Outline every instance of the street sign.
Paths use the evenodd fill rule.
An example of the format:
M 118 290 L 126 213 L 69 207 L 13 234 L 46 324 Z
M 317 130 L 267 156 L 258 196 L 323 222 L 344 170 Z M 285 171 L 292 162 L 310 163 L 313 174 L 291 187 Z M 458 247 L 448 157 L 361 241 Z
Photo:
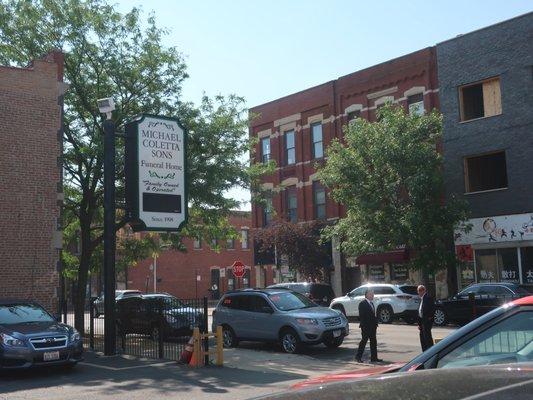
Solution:
M 233 275 L 237 278 L 242 278 L 245 274 L 245 266 L 242 262 L 238 261 L 235 261 L 232 266 L 233 271 Z
M 179 231 L 187 220 L 188 213 L 187 206 L 186 150 L 187 140 L 187 133 L 177 119 L 144 114 L 126 123 L 126 159 L 125 163 L 126 181 L 126 200 L 130 223 L 134 231 Z

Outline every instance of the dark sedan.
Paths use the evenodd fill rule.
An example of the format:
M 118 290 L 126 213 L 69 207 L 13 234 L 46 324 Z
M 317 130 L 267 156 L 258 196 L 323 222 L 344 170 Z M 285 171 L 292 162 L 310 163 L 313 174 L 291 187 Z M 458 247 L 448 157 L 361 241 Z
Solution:
M 73 328 L 65 324 L 56 321 L 46 310 L 36 303 L 32 302 L 15 300 L 0 300 L 0 369 L 22 369 L 37 366 L 45 366 L 58 365 L 73 366 L 82 359 L 83 348 L 80 334 Z
M 525 288 L 517 284 L 509 283 L 481 283 L 470 285 L 456 295 L 446 300 L 440 300 L 436 302 L 435 314 L 434 321 L 437 326 L 442 326 L 451 323 L 465 324 L 482 315 L 512 300 L 526 296 L 531 295 Z
M 261 397 L 264 400 L 306 400 L 310 399 L 325 400 L 352 399 L 363 400 L 390 400 L 394 399 L 411 400 L 427 399 L 436 400 L 498 400 L 502 399 L 525 400 L 531 400 L 533 392 L 533 362 L 523 364 L 501 365 L 496 366 L 423 371 L 411 374 L 399 373 L 370 378 L 352 380 L 328 384 Z

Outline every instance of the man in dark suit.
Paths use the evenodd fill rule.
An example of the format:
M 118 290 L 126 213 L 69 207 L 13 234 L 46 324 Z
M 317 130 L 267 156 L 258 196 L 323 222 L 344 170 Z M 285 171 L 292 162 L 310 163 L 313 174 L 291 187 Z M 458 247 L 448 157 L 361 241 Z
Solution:
M 420 341 L 423 352 L 424 351 L 431 347 L 434 343 L 431 330 L 432 328 L 434 318 L 435 306 L 433 298 L 427 294 L 426 289 L 423 285 L 419 285 L 417 289 L 418 294 L 421 299 L 418 315 L 418 324 L 420 337 Z
M 376 333 L 378 324 L 375 306 L 373 303 L 374 293 L 369 287 L 365 293 L 365 299 L 359 303 L 359 312 L 360 326 L 362 334 L 362 338 L 359 344 L 358 350 L 355 358 L 357 362 L 362 362 L 362 356 L 368 340 L 370 340 L 371 362 L 378 362 L 383 360 L 377 358 L 377 342 Z

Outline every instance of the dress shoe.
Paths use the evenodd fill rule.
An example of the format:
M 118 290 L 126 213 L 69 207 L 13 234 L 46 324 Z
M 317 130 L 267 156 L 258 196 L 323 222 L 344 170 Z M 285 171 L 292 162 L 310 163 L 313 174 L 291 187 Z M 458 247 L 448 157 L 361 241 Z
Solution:
M 362 361 L 361 357 L 357 357 L 356 355 L 355 360 L 356 362 L 361 363 L 362 363 Z
M 372 363 L 383 362 L 383 359 L 378 359 L 380 358 L 372 360 L 371 361 Z

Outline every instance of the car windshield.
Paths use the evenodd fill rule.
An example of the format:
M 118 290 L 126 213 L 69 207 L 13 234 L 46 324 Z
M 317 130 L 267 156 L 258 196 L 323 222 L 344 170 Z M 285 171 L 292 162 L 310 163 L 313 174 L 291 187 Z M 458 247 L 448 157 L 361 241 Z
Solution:
M 313 302 L 303 295 L 299 293 L 295 292 L 281 292 L 269 295 L 269 297 L 272 302 L 279 310 L 284 311 L 288 311 L 307 308 L 315 307 L 319 306 Z
M 33 304 L 10 304 L 8 305 L 0 305 L 0 324 L 5 325 L 25 323 L 36 322 L 53 322 L 54 320 L 44 309 L 37 305 Z

